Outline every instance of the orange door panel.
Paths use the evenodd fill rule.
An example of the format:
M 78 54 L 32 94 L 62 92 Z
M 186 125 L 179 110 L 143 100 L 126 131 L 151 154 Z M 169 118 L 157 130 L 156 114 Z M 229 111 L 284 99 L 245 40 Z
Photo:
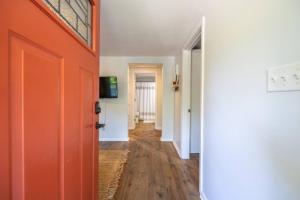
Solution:
M 93 74 L 85 70 L 81 69 L 80 71 L 81 79 L 80 84 L 81 82 L 81 103 L 80 101 L 81 109 L 81 119 L 82 117 L 81 124 L 80 132 L 81 138 L 81 148 L 82 172 L 81 176 L 83 185 L 82 192 L 82 199 L 92 199 L 93 181 L 94 174 L 93 173 L 93 160 L 94 156 L 93 151 L 93 145 L 94 136 L 93 138 L 95 128 L 95 124 L 93 118 L 93 109 L 94 98 L 93 100 L 94 92 L 94 78 Z
M 10 119 L 11 152 L 12 182 L 12 199 L 59 199 L 61 191 L 61 169 L 62 164 L 60 146 L 63 133 L 61 121 L 62 112 L 61 108 L 62 102 L 62 70 L 61 59 L 44 51 L 25 41 L 15 37 L 11 37 L 10 78 L 11 108 Z M 47 73 L 47 77 L 42 75 Z
M 0 8 L 0 89 L 1 93 L 0 106 L 0 200 L 97 200 L 97 193 L 98 133 L 94 126 L 98 118 L 94 110 L 95 103 L 98 99 L 99 51 L 99 1 L 91 0 L 93 13 L 92 24 L 93 39 L 91 48 L 85 44 L 77 34 L 46 6 L 43 0 L 2 0 Z

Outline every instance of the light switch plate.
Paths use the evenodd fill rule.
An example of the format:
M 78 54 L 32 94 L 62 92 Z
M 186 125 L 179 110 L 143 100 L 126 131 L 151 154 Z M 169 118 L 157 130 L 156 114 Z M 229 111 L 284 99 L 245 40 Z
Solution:
M 272 68 L 271 67 L 268 71 L 268 91 L 271 92 L 292 91 L 300 91 L 300 61 L 299 63 L 295 63 L 281 66 Z

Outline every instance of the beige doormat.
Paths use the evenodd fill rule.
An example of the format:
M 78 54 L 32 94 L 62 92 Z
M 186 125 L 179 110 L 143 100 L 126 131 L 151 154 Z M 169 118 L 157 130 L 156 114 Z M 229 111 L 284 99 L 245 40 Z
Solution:
M 123 171 L 124 164 L 126 163 L 127 159 L 128 151 L 126 150 L 100 150 L 99 159 L 99 200 L 112 200 L 118 188 L 119 182 L 120 179 Z

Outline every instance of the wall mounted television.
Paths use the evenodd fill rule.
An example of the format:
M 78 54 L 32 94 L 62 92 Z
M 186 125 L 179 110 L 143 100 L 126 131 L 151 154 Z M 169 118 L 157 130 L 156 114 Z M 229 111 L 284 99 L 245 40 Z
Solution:
M 118 98 L 118 88 L 117 77 L 115 76 L 104 76 L 99 78 L 100 88 L 99 94 L 100 98 Z

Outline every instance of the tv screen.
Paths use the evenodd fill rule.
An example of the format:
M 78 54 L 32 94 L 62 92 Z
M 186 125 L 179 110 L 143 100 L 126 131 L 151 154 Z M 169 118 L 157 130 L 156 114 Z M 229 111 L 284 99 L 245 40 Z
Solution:
M 118 97 L 118 93 L 117 78 L 116 76 L 108 76 L 104 77 L 100 77 L 100 98 L 116 98 Z

